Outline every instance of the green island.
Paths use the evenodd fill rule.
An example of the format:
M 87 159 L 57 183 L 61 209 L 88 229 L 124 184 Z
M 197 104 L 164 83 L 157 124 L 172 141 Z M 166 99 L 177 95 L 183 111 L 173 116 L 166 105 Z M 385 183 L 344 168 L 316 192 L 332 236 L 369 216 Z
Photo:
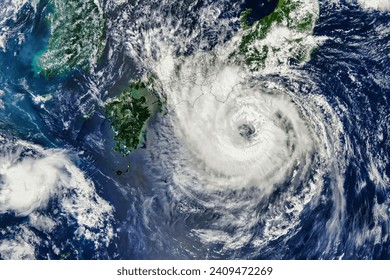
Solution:
M 65 74 L 77 68 L 87 71 L 97 63 L 102 54 L 105 44 L 105 20 L 103 11 L 98 2 L 93 0 L 86 0 L 82 1 L 76 0 L 48 0 L 48 6 L 50 11 L 46 19 L 50 27 L 50 35 L 48 47 L 37 54 L 34 59 L 33 66 L 35 73 L 39 75 L 43 75 L 48 78 L 58 75 Z
M 60 256 L 60 260 L 65 260 L 69 259 L 70 255 L 71 257 L 71 252 L 65 252 L 67 253 L 62 253 Z
M 111 127 L 114 132 L 115 150 L 125 156 L 133 151 L 143 145 L 146 139 L 145 132 L 148 122 L 154 114 L 162 110 L 162 104 L 153 86 L 153 82 L 150 78 L 147 82 L 139 81 L 133 82 L 118 96 L 108 101 L 105 107 L 106 116 L 111 121 Z
M 241 27 L 244 33 L 237 50 L 233 52 L 229 57 L 237 63 L 243 62 L 253 70 L 257 70 L 265 66 L 265 62 L 271 50 L 276 53 L 281 49 L 277 47 L 271 47 L 267 45 L 257 44 L 255 42 L 265 39 L 273 26 L 282 26 L 302 34 L 300 38 L 291 38 L 291 43 L 296 43 L 299 47 L 288 49 L 292 58 L 298 61 L 303 61 L 309 56 L 311 50 L 307 50 L 303 42 L 304 37 L 312 34 L 317 16 L 315 13 L 308 13 L 304 16 L 296 17 L 297 13 L 304 4 L 302 0 L 279 0 L 277 6 L 274 11 L 267 16 L 249 25 L 247 18 L 252 13 L 252 9 L 245 10 L 241 15 Z M 290 40 L 290 38 L 286 38 L 286 40 Z

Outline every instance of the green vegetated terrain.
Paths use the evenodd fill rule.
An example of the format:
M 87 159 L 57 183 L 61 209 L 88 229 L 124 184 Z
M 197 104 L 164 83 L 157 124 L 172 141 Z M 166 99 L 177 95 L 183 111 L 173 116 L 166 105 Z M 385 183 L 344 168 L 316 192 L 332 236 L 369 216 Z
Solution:
M 248 9 L 241 14 L 241 26 L 244 32 L 244 34 L 240 43 L 237 51 L 233 52 L 230 57 L 234 59 L 237 62 L 242 61 L 252 69 L 257 70 L 262 67 L 263 67 L 271 49 L 270 46 L 260 44 L 256 47 L 255 42 L 266 38 L 269 32 L 274 25 L 282 26 L 295 31 L 300 32 L 304 35 L 308 35 L 312 34 L 316 18 L 313 13 L 309 13 L 300 18 L 298 18 L 293 14 L 301 8 L 304 3 L 299 0 L 279 0 L 277 6 L 273 12 L 267 16 L 255 22 L 251 25 L 248 24 L 247 18 L 252 13 L 252 9 Z M 303 60 L 307 54 L 298 48 L 298 50 L 291 49 L 291 57 L 299 61 Z M 292 39 L 292 43 L 300 44 L 303 39 L 301 38 Z M 271 47 L 274 53 L 280 50 L 276 47 Z
M 49 0 L 48 4 L 51 11 L 47 16 L 47 20 L 50 27 L 51 34 L 49 40 L 48 47 L 37 54 L 33 62 L 34 69 L 37 74 L 41 74 L 47 77 L 52 77 L 58 75 L 65 74 L 74 69 L 77 68 L 87 71 L 96 64 L 102 53 L 105 46 L 105 20 L 103 12 L 97 1 L 91 0 Z
M 115 150 L 125 156 L 145 143 L 145 132 L 149 119 L 156 113 L 162 110 L 162 104 L 159 99 L 157 94 L 153 87 L 152 81 L 145 82 L 141 81 L 137 81 L 132 83 L 118 96 L 110 100 L 106 105 L 105 109 L 107 118 L 110 120 L 112 129 L 114 130 Z

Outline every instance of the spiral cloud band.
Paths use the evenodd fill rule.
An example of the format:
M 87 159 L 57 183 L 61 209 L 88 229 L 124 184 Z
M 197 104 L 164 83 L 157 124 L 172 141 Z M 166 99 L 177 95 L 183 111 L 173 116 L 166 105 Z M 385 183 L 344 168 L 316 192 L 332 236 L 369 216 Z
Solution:
M 151 166 L 162 166 L 166 173 L 163 178 L 171 178 L 168 182 L 170 195 L 181 204 L 179 212 L 196 214 L 199 207 L 205 207 L 220 217 L 205 227 L 194 229 L 190 232 L 205 244 L 224 244 L 224 250 L 234 250 L 249 244 L 260 249 L 282 236 L 293 233 L 299 223 L 299 216 L 308 203 L 315 203 L 326 186 L 329 190 L 334 203 L 334 211 L 329 221 L 327 230 L 333 241 L 338 239 L 337 229 L 344 218 L 344 197 L 342 192 L 344 160 L 333 155 L 346 155 L 343 128 L 337 115 L 322 96 L 314 94 L 302 94 L 301 88 L 287 85 L 280 81 L 257 78 L 240 68 L 223 64 L 223 53 L 216 56 L 202 54 L 184 59 L 167 56 L 155 69 L 160 79 L 160 88 L 167 98 L 168 115 L 162 119 L 157 131 L 149 131 Z M 304 78 L 298 73 L 291 71 L 289 75 L 298 81 Z M 261 229 L 255 239 L 251 235 L 260 224 Z M 331 182 L 326 179 L 328 174 L 332 174 Z
M 200 30 L 178 38 L 180 27 L 172 17 L 163 18 L 156 13 L 158 27 L 150 26 L 145 17 L 140 16 L 134 26 L 127 26 L 125 39 L 130 56 L 154 74 L 156 86 L 162 99 L 166 100 L 167 114 L 160 118 L 155 128 L 148 131 L 148 138 L 150 157 L 148 163 L 153 170 L 164 170 L 163 174 L 153 174 L 160 200 L 166 195 L 164 207 L 168 220 L 174 219 L 170 215 L 196 216 L 201 210 L 212 213 L 207 224 L 195 224 L 188 234 L 203 243 L 222 245 L 222 253 L 248 246 L 261 249 L 282 236 L 293 236 L 300 223 L 300 215 L 308 204 L 317 205 L 324 190 L 331 197 L 333 210 L 325 229 L 329 242 L 325 251 L 330 252 L 340 236 L 337 229 L 345 220 L 345 205 L 342 187 L 348 143 L 339 117 L 321 94 L 316 94 L 315 82 L 311 82 L 305 73 L 291 68 L 288 62 L 292 53 L 310 50 L 315 44 L 315 36 L 281 26 L 273 26 L 265 38 L 253 42 L 254 48 L 266 45 L 271 49 L 265 61 L 266 68 L 257 70 L 233 63 L 231 57 L 243 35 L 239 32 L 228 41 L 221 42 L 211 50 L 187 55 L 180 54 L 195 41 L 202 49 L 207 43 L 207 37 Z M 314 1 L 303 1 L 297 12 L 297 18 L 305 11 L 311 12 L 314 19 L 318 16 L 318 3 Z M 153 216 L 163 217 L 150 206 L 144 215 L 149 222 Z M 223 27 L 219 38 L 226 38 L 228 33 Z M 209 9 L 219 9 L 210 3 Z M 230 24 L 222 21 L 224 28 Z M 164 2 L 161 7 L 170 5 Z M 292 41 L 285 38 L 297 38 Z M 200 10 L 201 16 L 206 11 Z
M 307 126 L 301 118 L 298 108 L 287 94 L 281 91 L 252 86 L 242 78 L 238 77 L 239 69 L 228 67 L 224 69 L 219 65 L 223 70 L 217 74 L 210 77 L 199 76 L 186 84 L 182 81 L 191 79 L 186 74 L 195 72 L 204 73 L 203 69 L 193 69 L 190 73 L 187 69 L 179 74 L 175 84 L 171 83 L 167 96 L 174 113 L 173 122 L 177 133 L 192 155 L 194 169 L 203 168 L 207 177 L 207 184 L 211 187 L 248 187 L 257 186 L 265 190 L 270 188 L 285 177 L 287 172 L 297 167 L 300 159 L 312 149 L 313 141 Z

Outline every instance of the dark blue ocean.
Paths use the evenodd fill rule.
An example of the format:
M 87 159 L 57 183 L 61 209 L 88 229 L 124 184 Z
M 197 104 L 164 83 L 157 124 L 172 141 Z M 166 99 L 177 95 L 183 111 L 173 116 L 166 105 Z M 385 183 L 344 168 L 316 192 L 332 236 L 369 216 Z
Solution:
M 50 36 L 50 29 L 45 19 L 47 12 L 47 1 L 41 1 L 35 6 L 27 1 L 19 8 L 0 0 L 0 7 L 7 5 L 11 11 L 0 19 L 0 32 L 7 30 L 5 47 L 0 52 L 0 135 L 7 140 L 2 140 L 3 158 L 14 149 L 4 146 L 6 142 L 25 141 L 46 149 L 62 149 L 68 151 L 74 164 L 93 185 L 98 196 L 112 206 L 110 225 L 113 233 L 108 242 L 103 241 L 106 225 L 98 227 L 83 225 L 98 236 L 94 239 L 78 234 L 82 219 L 56 214 L 62 208 L 58 199 L 50 199 L 46 207 L 39 208 L 39 213 L 58 222 L 52 230 L 32 225 L 32 212 L 24 216 L 10 206 L 7 212 L 0 207 L 0 255 L 3 260 L 13 256 L 6 242 L 15 240 L 33 248 L 36 259 L 296 259 L 390 259 L 390 253 L 390 41 L 390 12 L 366 9 L 355 3 L 334 4 L 327 1 L 320 1 L 320 15 L 313 32 L 320 42 L 311 55 L 311 59 L 301 66 L 291 61 L 292 67 L 304 73 L 303 78 L 296 81 L 287 76 L 271 76 L 287 88 L 300 88 L 302 96 L 313 92 L 325 100 L 336 116 L 322 115 L 322 124 L 331 131 L 335 116 L 342 127 L 342 134 L 328 136 L 335 145 L 343 146 L 343 155 L 329 149 L 343 166 L 342 174 L 330 168 L 324 170 L 321 188 L 316 197 L 304 204 L 296 220 L 297 224 L 292 230 L 266 241 L 264 247 L 255 247 L 257 237 L 264 236 L 263 229 L 267 221 L 263 220 L 252 227 L 247 241 L 234 248 L 215 242 L 205 242 L 194 234 L 194 229 L 211 228 L 210 223 L 221 218 L 221 212 L 197 203 L 196 198 L 178 202 L 170 190 L 169 178 L 164 181 L 164 170 L 157 170 L 149 164 L 149 146 L 153 144 L 148 137 L 144 146 L 125 157 L 114 151 L 113 133 L 104 113 L 104 101 L 117 95 L 127 86 L 129 80 L 139 78 L 145 71 L 127 53 L 125 44 L 117 44 L 116 36 L 117 18 L 122 8 L 107 0 L 102 3 L 107 20 L 107 43 L 98 66 L 89 73 L 78 68 L 68 74 L 48 79 L 34 73 L 33 62 L 36 54 L 47 47 Z M 275 8 L 276 2 L 258 1 L 246 1 L 233 9 L 234 3 L 226 4 L 215 24 L 225 18 L 236 17 L 248 7 L 254 9 L 249 22 L 265 16 Z M 210 41 L 209 47 L 199 46 L 196 41 L 179 55 L 188 56 L 197 51 L 207 51 L 228 40 L 239 30 L 239 21 L 233 21 L 229 32 L 221 33 L 225 38 L 218 38 L 218 32 L 205 32 Z M 272 202 L 285 198 L 283 186 L 269 196 L 267 201 L 261 200 L 254 208 L 261 215 L 270 211 Z M 198 25 L 199 17 L 178 9 L 173 13 L 173 18 L 187 17 L 188 30 Z M 163 114 L 158 114 L 150 121 L 148 130 L 158 131 Z M 226 232 L 232 234 L 240 230 L 233 223 L 226 226 Z M 128 25 L 139 13 L 129 9 Z M 1 181 L 7 176 L 0 167 L 0 190 L 6 188 Z M 337 194 L 333 186 L 336 174 L 341 185 Z M 197 212 L 186 213 L 185 206 L 197 208 Z M 44 102 L 36 96 L 49 96 L 50 100 Z M 196 1 L 199 7 L 213 1 Z M 238 191 L 229 194 L 246 197 Z M 288 222 L 289 214 L 280 217 Z M 129 162 L 132 168 L 125 172 Z M 319 163 L 312 168 L 322 168 Z M 136 5 L 130 1 L 124 5 Z M 158 185 L 154 176 L 159 176 Z

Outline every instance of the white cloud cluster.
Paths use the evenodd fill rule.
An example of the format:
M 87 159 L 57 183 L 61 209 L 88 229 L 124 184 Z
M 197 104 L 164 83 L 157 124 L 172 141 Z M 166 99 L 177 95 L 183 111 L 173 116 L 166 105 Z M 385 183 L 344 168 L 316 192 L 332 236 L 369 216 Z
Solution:
M 368 9 L 373 9 L 378 10 L 383 12 L 390 11 L 390 1 L 388 0 L 357 0 L 358 2 L 363 8 Z
M 73 226 L 77 229 L 74 234 L 77 239 L 83 238 L 92 241 L 96 247 L 107 246 L 115 234 L 111 225 L 113 208 L 96 193 L 93 182 L 85 177 L 82 171 L 75 166 L 68 152 L 62 149 L 45 149 L 27 142 L 0 138 L 0 214 L 8 213 L 28 218 L 28 226 L 43 232 L 49 233 L 59 226 Z M 30 242 L 31 238 L 25 238 L 26 234 L 22 234 L 12 237 L 13 232 L 20 230 L 20 226 L 16 226 L 1 232 L 6 238 L 0 241 L 0 250 L 10 258 L 14 259 L 34 257 L 33 249 L 39 242 Z M 48 208 L 52 200 L 57 206 L 56 213 L 52 213 Z M 66 224 L 56 219 L 61 216 L 65 218 Z M 23 232 L 27 232 L 29 228 L 24 228 Z

